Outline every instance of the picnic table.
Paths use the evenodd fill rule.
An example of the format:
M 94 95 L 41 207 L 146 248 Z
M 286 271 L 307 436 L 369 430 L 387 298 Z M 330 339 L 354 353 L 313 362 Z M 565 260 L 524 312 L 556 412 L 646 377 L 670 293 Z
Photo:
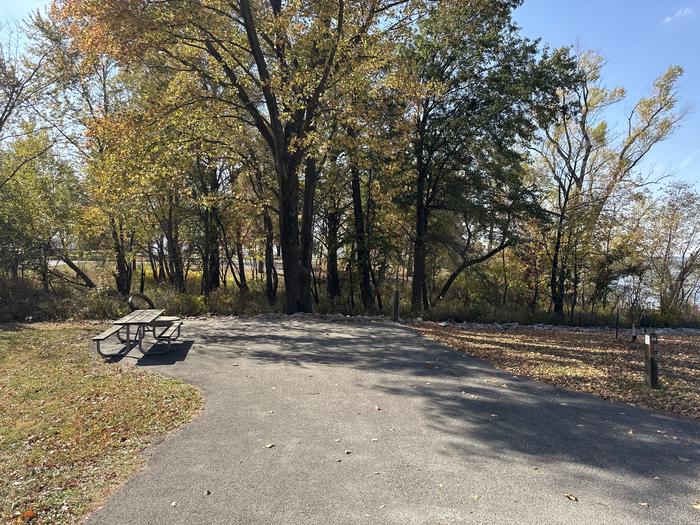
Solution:
M 112 322 L 113 326 L 92 338 L 96 345 L 96 349 L 99 355 L 106 358 L 119 356 L 127 353 L 131 350 L 133 342 L 137 344 L 141 353 L 146 354 L 143 347 L 143 339 L 150 330 L 156 342 L 167 341 L 168 345 L 165 351 L 169 351 L 173 340 L 177 339 L 180 335 L 182 323 L 179 317 L 164 316 L 165 309 L 138 309 Z M 100 343 L 114 335 L 116 335 L 120 342 L 124 343 L 124 347 L 115 353 L 109 354 L 101 351 Z M 132 338 L 132 328 L 136 329 Z

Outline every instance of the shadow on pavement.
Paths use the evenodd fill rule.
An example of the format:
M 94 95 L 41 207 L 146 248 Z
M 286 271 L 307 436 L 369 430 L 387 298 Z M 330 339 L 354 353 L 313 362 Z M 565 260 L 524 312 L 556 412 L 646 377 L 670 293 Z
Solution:
M 195 341 L 189 340 L 178 341 L 173 342 L 169 351 L 167 351 L 167 344 L 163 343 L 158 343 L 153 345 L 146 354 L 141 356 L 136 362 L 136 366 L 148 366 L 171 365 L 185 360 Z
M 300 321 L 239 320 L 229 326 L 223 323 L 196 329 L 197 353 L 219 359 L 246 357 L 265 363 L 276 363 L 304 367 L 321 364 L 334 367 L 346 367 L 371 373 L 356 376 L 355 381 L 384 394 L 417 399 L 416 409 L 421 411 L 429 427 L 443 435 L 447 444 L 441 453 L 468 457 L 477 466 L 491 457 L 543 465 L 562 462 L 630 475 L 647 480 L 662 479 L 668 493 L 685 493 L 697 475 L 700 458 L 700 423 L 671 417 L 619 403 L 610 403 L 590 395 L 569 392 L 543 383 L 502 372 L 479 360 L 442 346 L 398 325 L 305 320 Z M 629 499 L 637 498 L 634 487 L 627 487 Z M 590 470 L 580 475 L 599 477 Z

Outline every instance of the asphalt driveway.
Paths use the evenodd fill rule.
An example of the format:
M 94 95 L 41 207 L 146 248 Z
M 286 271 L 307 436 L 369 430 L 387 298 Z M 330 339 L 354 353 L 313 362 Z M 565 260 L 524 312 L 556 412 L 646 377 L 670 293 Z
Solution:
M 700 523 L 700 512 L 691 505 L 700 498 L 700 424 L 561 390 L 529 379 L 517 378 L 423 338 L 402 326 L 383 323 L 284 318 L 276 319 L 222 319 L 185 322 L 184 343 L 167 356 L 140 358 L 136 364 L 196 384 L 205 391 L 205 409 L 195 420 L 150 450 L 146 466 L 87 520 L 93 524 L 149 524 L 308 523 L 321 524 L 372 523 Z

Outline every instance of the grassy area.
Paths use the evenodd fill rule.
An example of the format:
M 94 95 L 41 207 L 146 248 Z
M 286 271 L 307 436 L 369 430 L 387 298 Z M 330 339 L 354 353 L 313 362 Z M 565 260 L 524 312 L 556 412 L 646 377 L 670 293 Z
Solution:
M 143 459 L 139 453 L 154 437 L 164 434 L 192 418 L 202 404 L 199 390 L 186 384 L 124 365 L 103 363 L 89 350 L 89 338 L 100 330 L 100 326 L 85 324 L 47 324 L 0 326 L 0 523 L 74 523 L 87 513 L 96 503 L 139 467 Z
M 700 335 L 665 335 L 660 337 L 660 372 L 661 390 L 652 390 L 644 385 L 643 346 L 629 343 L 629 338 L 616 340 L 613 332 L 546 331 L 523 327 L 504 329 L 485 326 L 477 328 L 462 328 L 421 322 L 413 327 L 423 335 L 488 362 L 498 368 L 517 375 L 530 377 L 571 390 L 595 394 L 609 400 L 620 401 L 700 420 Z

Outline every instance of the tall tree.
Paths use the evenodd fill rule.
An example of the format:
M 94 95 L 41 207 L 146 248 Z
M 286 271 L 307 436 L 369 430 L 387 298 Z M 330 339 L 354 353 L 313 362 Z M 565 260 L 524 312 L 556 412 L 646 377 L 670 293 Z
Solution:
M 553 216 L 554 222 L 547 245 L 550 262 L 549 283 L 552 312 L 563 317 L 568 288 L 572 296 L 577 294 L 579 278 L 575 272 L 586 252 L 586 244 L 612 196 L 624 185 L 635 181 L 640 163 L 654 146 L 668 137 L 683 119 L 686 110 L 678 107 L 676 87 L 683 69 L 673 66 L 656 80 L 649 96 L 639 100 L 627 116 L 625 128 L 620 136 L 612 133 L 605 118 L 607 109 L 624 100 L 625 92 L 622 88 L 607 89 L 601 81 L 602 58 L 595 53 L 583 52 L 577 57 L 579 75 L 576 84 L 560 91 L 559 110 L 554 123 L 544 129 L 541 143 L 535 147 L 542 165 L 553 185 L 546 204 Z
M 256 130 L 265 142 L 274 163 L 279 203 L 279 223 L 283 260 L 287 313 L 312 310 L 310 283 L 312 240 L 311 216 L 318 174 L 314 157 L 309 155 L 319 117 L 326 103 L 324 99 L 330 85 L 337 86 L 349 78 L 356 67 L 368 67 L 372 46 L 378 35 L 392 25 L 387 19 L 409 2 L 390 0 L 368 0 L 360 2 L 317 1 L 288 4 L 279 0 L 269 2 L 180 0 L 156 3 L 143 0 L 64 0 L 57 3 L 62 15 L 71 22 L 74 35 L 85 45 L 99 45 L 124 58 L 140 56 L 145 50 L 152 49 L 169 58 L 173 68 L 195 71 L 216 86 L 216 97 L 222 108 Z
M 426 255 L 432 211 L 443 208 L 454 177 L 461 178 L 470 173 L 489 172 L 489 156 L 504 158 L 516 156 L 518 147 L 532 135 L 538 118 L 543 118 L 554 102 L 556 86 L 567 77 L 569 65 L 566 52 L 562 51 L 538 58 L 538 44 L 520 36 L 512 20 L 512 12 L 521 2 L 517 0 L 482 1 L 476 0 L 454 3 L 438 2 L 418 24 L 418 33 L 406 42 L 404 53 L 406 66 L 403 81 L 408 91 L 409 109 L 412 126 L 412 165 L 415 175 L 413 186 L 413 275 L 411 305 L 414 315 L 429 307 L 426 267 Z

